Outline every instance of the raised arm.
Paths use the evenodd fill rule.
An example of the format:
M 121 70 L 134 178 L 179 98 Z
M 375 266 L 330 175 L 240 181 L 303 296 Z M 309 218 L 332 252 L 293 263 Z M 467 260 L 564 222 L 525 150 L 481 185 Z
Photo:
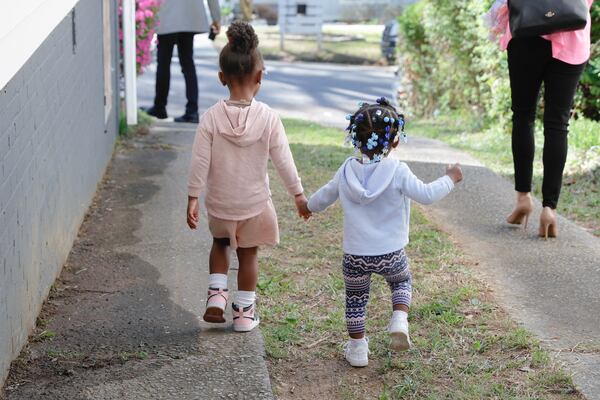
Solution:
M 300 178 L 297 171 L 285 132 L 283 125 L 278 117 L 276 118 L 270 138 L 269 147 L 269 154 L 274 166 L 283 182 L 289 194 L 295 196 L 303 193 L 303 189 Z
M 430 183 L 426 184 L 413 174 L 409 167 L 403 164 L 398 170 L 396 178 L 396 182 L 398 189 L 408 197 L 424 205 L 428 205 L 440 200 L 449 194 L 454 187 L 454 183 L 451 177 L 447 175 L 443 176 Z

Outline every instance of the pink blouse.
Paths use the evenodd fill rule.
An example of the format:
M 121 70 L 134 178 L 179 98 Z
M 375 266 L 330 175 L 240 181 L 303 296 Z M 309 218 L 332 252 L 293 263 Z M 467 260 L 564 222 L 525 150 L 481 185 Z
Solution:
M 552 42 L 552 53 L 553 57 L 566 63 L 576 65 L 585 63 L 590 58 L 591 42 L 591 18 L 588 12 L 588 22 L 584 29 L 575 31 L 561 32 L 543 36 L 543 38 Z M 505 51 L 512 37 L 509 25 L 507 22 L 505 31 L 500 40 L 501 49 Z M 587 0 L 590 8 L 594 0 Z

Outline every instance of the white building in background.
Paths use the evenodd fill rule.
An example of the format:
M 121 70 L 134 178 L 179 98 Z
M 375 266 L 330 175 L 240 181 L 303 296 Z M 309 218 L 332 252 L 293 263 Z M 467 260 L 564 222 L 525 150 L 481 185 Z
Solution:
M 320 0 L 323 11 L 323 20 L 328 22 L 339 21 L 346 21 L 350 22 L 357 21 L 363 21 L 373 19 L 378 19 L 384 21 L 391 19 L 397 16 L 402 9 L 419 0 Z M 253 0 L 255 8 L 260 5 L 267 5 L 276 9 L 278 4 L 278 0 Z

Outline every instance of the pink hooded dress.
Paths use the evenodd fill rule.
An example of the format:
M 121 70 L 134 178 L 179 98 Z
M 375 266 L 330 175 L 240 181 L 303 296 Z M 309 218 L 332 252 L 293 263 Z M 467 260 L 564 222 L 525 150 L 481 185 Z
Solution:
M 584 29 L 575 31 L 561 32 L 543 36 L 543 38 L 552 42 L 552 54 L 554 58 L 569 64 L 578 65 L 585 63 L 590 58 L 591 40 L 590 36 L 591 28 L 591 17 L 588 12 L 588 22 Z M 508 22 L 508 18 L 504 18 L 506 26 L 504 30 L 504 33 L 500 39 L 500 45 L 503 50 L 507 49 L 509 43 L 512 38 Z M 508 10 L 505 4 L 498 13 L 504 13 L 508 16 Z M 587 0 L 590 8 L 594 0 Z
M 269 178 L 267 172 L 268 159 L 271 159 L 287 190 L 292 195 L 302 194 L 303 190 L 282 123 L 276 113 L 263 103 L 254 100 L 246 107 L 232 106 L 221 100 L 207 110 L 200 120 L 193 146 L 188 185 L 188 196 L 197 197 L 206 189 L 206 205 L 209 215 L 224 220 L 240 221 L 254 217 L 262 213 L 268 205 L 270 200 Z

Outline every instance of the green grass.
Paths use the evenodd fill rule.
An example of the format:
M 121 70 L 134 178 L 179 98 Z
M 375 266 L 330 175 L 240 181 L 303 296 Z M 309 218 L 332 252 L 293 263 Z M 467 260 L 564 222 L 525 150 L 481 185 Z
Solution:
M 353 369 L 343 360 L 342 346 L 347 338 L 344 317 L 344 286 L 341 271 L 342 212 L 338 204 L 304 224 L 295 216 L 293 203 L 277 179 L 272 179 L 273 197 L 278 211 L 282 240 L 280 246 L 262 253 L 259 284 L 261 323 L 274 388 L 279 399 L 296 398 L 294 392 L 311 381 L 307 396 L 350 399 L 575 399 L 579 398 L 569 378 L 557 366 L 552 358 L 529 333 L 512 322 L 502 309 L 497 306 L 485 285 L 474 275 L 469 263 L 446 234 L 435 228 L 418 208 L 414 209 L 411 219 L 411 243 L 407 249 L 411 262 L 414 290 L 410 321 L 414 347 L 406 353 L 390 352 L 386 327 L 390 313 L 389 289 L 382 278 L 373 277 L 367 324 L 371 352 L 369 368 Z M 313 192 L 330 178 L 351 150 L 342 146 L 343 132 L 299 120 L 284 120 L 293 153 L 307 191 Z
M 341 31 L 335 27 L 324 27 L 321 51 L 317 51 L 317 43 L 315 37 L 292 35 L 286 35 L 284 52 L 280 48 L 280 39 L 278 27 L 258 26 L 256 30 L 260 43 L 259 47 L 264 58 L 274 60 L 328 62 L 348 64 L 376 64 L 382 62 L 380 46 L 381 33 L 374 33 L 370 30 L 362 33 L 358 27 L 350 33 L 346 31 Z M 226 35 L 219 35 L 216 43 L 222 46 L 226 43 Z
M 563 181 L 563 188 L 558 208 L 560 213 L 577 222 L 596 236 L 600 236 L 600 123 L 584 119 L 572 120 L 569 137 L 569 153 Z M 442 140 L 450 145 L 467 151 L 479 159 L 486 165 L 509 180 L 513 180 L 513 170 L 510 135 L 508 131 L 495 127 L 485 130 L 481 129 L 468 120 L 454 117 L 445 117 L 432 120 L 425 119 L 409 122 L 409 129 L 415 136 L 423 136 Z M 541 198 L 543 134 L 538 126 L 536 133 L 536 156 L 534 168 L 533 190 L 536 197 Z
M 140 110 L 138 113 L 138 124 L 130 126 L 126 124 L 127 122 L 125 114 L 121 114 L 119 120 L 119 134 L 120 138 L 124 138 L 137 135 L 144 135 L 149 133 L 149 129 L 153 122 L 153 118 L 146 113 Z

